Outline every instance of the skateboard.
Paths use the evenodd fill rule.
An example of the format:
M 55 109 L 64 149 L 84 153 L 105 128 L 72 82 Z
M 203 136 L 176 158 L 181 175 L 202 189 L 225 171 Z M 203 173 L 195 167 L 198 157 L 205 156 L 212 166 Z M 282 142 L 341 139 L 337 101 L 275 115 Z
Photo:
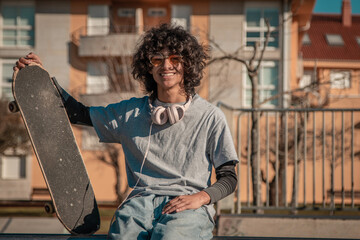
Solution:
M 100 225 L 100 218 L 96 200 L 94 194 L 83 160 L 78 147 L 65 109 L 59 92 L 47 71 L 40 66 L 35 64 L 27 66 L 19 71 L 14 73 L 12 87 L 13 94 L 15 101 L 9 103 L 9 108 L 11 112 L 20 111 L 22 117 L 45 181 L 51 196 L 52 204 L 46 206 L 45 208 L 50 211 L 54 209 L 59 220 L 69 232 L 75 235 L 91 235 L 99 229 Z

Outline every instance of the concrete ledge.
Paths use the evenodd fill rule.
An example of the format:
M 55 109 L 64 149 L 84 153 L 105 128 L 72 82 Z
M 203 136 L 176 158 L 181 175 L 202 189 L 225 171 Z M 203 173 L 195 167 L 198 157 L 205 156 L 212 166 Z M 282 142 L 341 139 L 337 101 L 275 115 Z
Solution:
M 315 239 L 320 240 L 347 240 L 343 238 L 342 239 L 334 238 L 313 238 L 315 237 L 309 238 L 302 238 L 286 237 L 282 238 L 284 237 L 244 237 L 226 236 L 227 237 L 217 236 L 219 237 L 215 237 L 211 240 L 311 240 Z
M 54 239 L 63 239 L 61 240 L 68 239 L 73 239 L 82 240 L 89 239 L 106 240 L 108 236 L 104 235 L 100 235 L 84 236 L 73 236 L 69 234 L 0 234 L 0 239 L 18 240 L 31 239 L 51 240 Z
M 360 239 L 360 218 L 348 218 L 305 216 L 278 216 L 238 215 L 232 215 L 220 215 L 218 221 L 218 235 L 223 236 L 239 236 L 267 238 L 283 238 L 287 239 L 302 238 L 346 239 Z
M 106 240 L 108 236 L 104 235 L 82 236 L 60 235 L 62 234 L 0 234 L 0 239 L 19 240 L 29 239 L 42 240 L 53 240 L 62 239 L 60 240 L 71 239 L 84 240 L 89 239 L 102 240 Z M 214 240 L 302 240 L 319 239 L 323 239 L 325 240 L 325 238 L 280 238 L 276 237 L 277 238 L 265 237 L 224 237 L 218 236 L 211 239 Z M 330 238 L 331 240 L 336 240 L 338 239 Z M 343 240 L 345 239 L 340 239 Z

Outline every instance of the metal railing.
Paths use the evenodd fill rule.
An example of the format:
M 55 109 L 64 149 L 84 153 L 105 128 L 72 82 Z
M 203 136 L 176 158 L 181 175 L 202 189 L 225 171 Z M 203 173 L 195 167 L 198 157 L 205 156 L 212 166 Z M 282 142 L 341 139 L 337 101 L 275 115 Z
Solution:
M 140 34 L 145 30 L 149 28 L 148 26 L 123 25 L 108 24 L 110 25 L 89 26 L 83 26 L 77 29 L 73 32 L 71 34 L 71 41 L 77 45 L 79 44 L 79 40 L 81 37 L 90 36 L 104 36 L 114 34 Z
M 241 213 L 242 209 L 278 209 L 295 210 L 299 209 L 350 210 L 359 210 L 360 196 L 360 109 L 234 109 L 220 102 L 219 106 L 226 115 L 237 149 L 240 162 L 237 166 L 238 177 L 239 181 L 237 190 L 233 196 L 236 204 L 232 212 Z M 254 127 L 252 119 L 258 117 L 258 125 Z M 257 198 L 252 192 L 258 192 L 260 201 L 253 201 Z M 253 184 L 257 179 L 262 183 L 257 186 Z M 253 140 L 256 144 L 252 145 Z

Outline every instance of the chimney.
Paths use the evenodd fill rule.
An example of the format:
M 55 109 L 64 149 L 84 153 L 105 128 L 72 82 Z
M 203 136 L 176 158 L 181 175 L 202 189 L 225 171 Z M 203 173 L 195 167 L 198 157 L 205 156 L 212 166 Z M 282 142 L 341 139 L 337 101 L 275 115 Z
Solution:
M 342 3 L 342 22 L 343 26 L 348 27 L 350 27 L 352 23 L 351 8 L 351 4 L 350 0 L 343 0 Z

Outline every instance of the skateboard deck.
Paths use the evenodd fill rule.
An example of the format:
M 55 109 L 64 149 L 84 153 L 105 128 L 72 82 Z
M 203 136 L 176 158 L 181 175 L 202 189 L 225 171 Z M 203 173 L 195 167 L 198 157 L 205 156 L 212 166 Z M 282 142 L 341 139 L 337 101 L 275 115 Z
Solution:
M 13 93 L 17 109 L 19 110 L 23 119 L 39 164 L 52 199 L 53 206 L 58 218 L 67 230 L 73 234 L 90 235 L 99 229 L 100 225 L 100 219 L 97 205 L 92 186 L 89 179 L 83 160 L 78 147 L 65 109 L 60 95 L 57 89 L 47 71 L 37 65 L 29 65 L 14 74 L 13 85 Z

